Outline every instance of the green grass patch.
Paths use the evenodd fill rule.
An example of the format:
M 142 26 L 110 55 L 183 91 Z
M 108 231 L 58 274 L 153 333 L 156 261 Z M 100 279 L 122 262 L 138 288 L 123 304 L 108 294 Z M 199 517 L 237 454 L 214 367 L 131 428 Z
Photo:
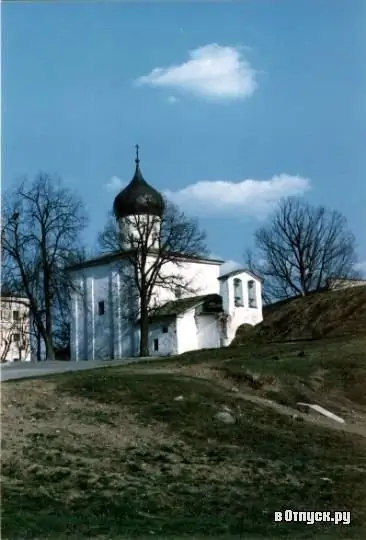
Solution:
M 222 372 L 223 377 L 232 379 L 233 385 L 244 385 L 262 395 L 283 404 L 294 406 L 297 401 L 309 401 L 337 409 L 339 405 L 346 406 L 352 403 L 356 406 L 366 406 L 366 336 L 344 337 L 316 340 L 305 340 L 289 342 L 275 342 L 264 344 L 249 343 L 224 349 L 210 349 L 186 353 L 180 356 L 154 363 L 154 367 L 179 368 L 204 365 Z M 137 371 L 146 369 L 148 362 L 136 365 Z M 130 367 L 119 368 L 123 371 Z
M 279 414 L 274 410 L 238 399 L 209 381 L 175 375 L 138 373 L 133 376 L 115 368 L 87 372 L 71 373 L 51 378 L 56 385 L 45 398 L 64 408 L 66 417 L 35 425 L 33 430 L 25 435 L 16 455 L 8 455 L 3 464 L 3 508 L 2 531 L 4 538 L 134 538 L 151 535 L 160 538 L 236 538 L 320 538 L 325 534 L 332 538 L 359 537 L 366 522 L 366 464 L 364 439 L 346 433 L 327 430 Z M 288 508 L 298 510 L 352 510 L 352 525 L 344 528 L 324 524 L 311 526 L 299 523 L 273 523 L 274 512 Z M 231 409 L 236 422 L 227 426 L 216 419 L 215 414 L 224 405 Z M 15 390 L 26 383 L 10 383 Z M 68 404 L 77 399 L 78 407 Z M 123 439 L 124 433 L 129 434 L 128 442 Z M 24 416 L 32 413 L 24 409 Z
M 272 397 L 287 401 L 289 405 L 294 405 L 297 401 L 309 399 L 320 404 L 347 400 L 361 406 L 366 405 L 366 339 L 354 338 L 350 340 L 328 340 L 312 341 L 300 343 L 270 344 L 254 348 L 241 347 L 241 354 L 217 365 L 225 374 L 238 382 L 246 382 L 250 385 L 248 374 L 256 375 L 259 382 L 258 388 L 268 389 Z M 277 388 L 277 393 L 270 389 L 271 385 Z

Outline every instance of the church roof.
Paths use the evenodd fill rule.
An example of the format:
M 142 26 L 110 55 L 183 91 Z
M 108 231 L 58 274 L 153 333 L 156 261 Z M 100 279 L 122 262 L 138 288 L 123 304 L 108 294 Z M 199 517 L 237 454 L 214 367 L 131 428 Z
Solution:
M 191 309 L 200 305 L 203 305 L 204 311 L 208 313 L 222 311 L 222 297 L 217 294 L 209 294 L 207 295 L 200 295 L 192 297 L 178 299 L 176 300 L 170 301 L 154 310 L 150 316 L 151 319 L 176 316 L 182 314 Z
M 13 299 L 14 301 L 19 300 L 24 300 L 28 301 L 27 297 L 23 294 L 18 293 L 20 292 L 13 291 L 5 285 L 1 283 L 0 292 L 0 298 L 6 300 Z
M 131 250 L 107 253 L 80 263 L 76 263 L 67 267 L 68 271 L 80 270 L 91 267 L 107 265 L 133 256 L 134 250 L 130 249 Z M 206 264 L 220 265 L 225 262 L 222 260 L 203 257 L 195 257 L 177 253 L 171 253 L 172 260 L 176 259 L 181 261 L 194 262 Z M 149 252 L 153 255 L 159 253 L 159 251 L 152 248 Z
M 151 215 L 161 217 L 164 210 L 164 201 L 161 194 L 146 182 L 143 176 L 139 165 L 140 161 L 138 155 L 138 145 L 136 145 L 137 155 L 135 160 L 136 166 L 134 175 L 130 183 L 115 198 L 113 207 L 114 213 L 117 219 L 132 215 Z
M 241 269 L 236 269 L 219 276 L 219 280 L 227 279 L 228 278 L 242 273 L 246 273 L 254 278 L 259 280 L 263 282 L 263 278 L 262 278 L 256 274 L 246 268 L 239 268 Z

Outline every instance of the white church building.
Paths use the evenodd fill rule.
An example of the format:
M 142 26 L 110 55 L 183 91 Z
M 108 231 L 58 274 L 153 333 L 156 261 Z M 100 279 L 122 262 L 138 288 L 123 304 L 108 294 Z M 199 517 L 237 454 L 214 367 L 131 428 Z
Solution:
M 189 291 L 195 290 L 193 294 L 178 286 L 167 288 L 156 286 L 154 290 L 154 305 L 149 317 L 149 355 L 154 356 L 168 356 L 205 348 L 215 348 L 229 345 L 235 336 L 237 328 L 243 324 L 255 325 L 262 321 L 262 279 L 244 268 L 222 274 L 223 260 L 192 257 L 176 254 L 174 259 L 167 262 L 160 271 L 168 276 L 175 275 L 190 284 Z M 138 319 L 130 316 L 131 282 L 126 292 L 126 276 L 132 272 L 129 256 L 133 246 L 127 245 L 120 252 L 102 255 L 69 268 L 75 287 L 72 300 L 71 337 L 71 359 L 76 361 L 127 358 L 139 355 L 140 333 Z M 131 217 L 138 216 L 143 218 L 153 216 L 156 221 L 154 241 L 159 242 L 159 221 L 164 210 L 163 197 L 145 181 L 141 172 L 137 155 L 135 173 L 131 183 L 116 196 L 114 203 L 114 212 L 118 229 L 121 233 L 126 232 L 126 227 L 131 227 Z M 158 251 L 153 244 L 149 256 L 152 262 Z

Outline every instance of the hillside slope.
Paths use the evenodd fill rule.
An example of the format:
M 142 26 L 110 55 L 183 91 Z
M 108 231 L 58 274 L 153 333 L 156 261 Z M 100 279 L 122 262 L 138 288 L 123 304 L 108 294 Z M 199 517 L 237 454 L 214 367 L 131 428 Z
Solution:
M 261 341 L 261 342 L 319 338 L 328 337 L 336 337 L 366 333 L 366 285 L 341 290 L 320 292 L 306 297 L 299 297 L 285 301 L 278 302 L 264 308 L 264 321 L 254 328 L 247 325 L 240 326 L 232 345 L 244 344 L 249 340 Z
M 140 365 L 135 373 L 119 367 L 4 383 L 2 400 L 2 538 L 10 539 L 78 540 L 82 539 L 115 540 L 143 538 L 213 540 L 240 538 L 266 539 L 364 538 L 366 525 L 365 468 L 365 437 L 341 430 L 332 430 L 241 397 L 241 393 L 230 392 L 220 382 L 178 373 L 149 372 Z M 352 511 L 351 526 L 336 526 L 332 523 L 274 523 L 274 512 L 287 508 L 301 510 Z M 229 414 L 236 421 L 228 423 L 218 419 L 218 414 Z M 240 364 L 229 364 L 228 368 L 239 370 Z
M 159 361 L 105 368 L 2 383 L 2 537 L 6 539 L 78 540 L 83 539 L 110 540 L 158 538 L 162 540 L 257 538 L 302 540 L 312 538 L 357 539 L 366 537 L 366 287 L 323 293 L 266 307 L 265 321 L 256 327 L 238 329 L 237 346 L 196 351 Z M 315 523 L 310 527 L 306 523 L 274 522 L 274 512 L 288 508 L 299 510 L 352 511 L 351 525 L 337 526 L 332 523 Z M 297 410 L 298 400 L 321 405 L 344 418 L 344 425 Z

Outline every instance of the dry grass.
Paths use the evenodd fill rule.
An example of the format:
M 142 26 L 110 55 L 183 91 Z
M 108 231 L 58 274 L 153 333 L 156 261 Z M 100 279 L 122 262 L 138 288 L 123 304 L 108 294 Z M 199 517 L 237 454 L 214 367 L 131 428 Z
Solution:
M 342 431 L 338 432 L 303 422 L 255 400 L 242 399 L 240 393 L 233 394 L 218 371 L 207 366 L 186 366 L 186 373 L 150 373 L 138 368 L 134 374 L 120 367 L 3 384 L 3 538 L 53 538 L 139 538 L 154 535 L 159 538 L 232 538 L 244 536 L 304 538 L 315 536 L 308 526 L 273 523 L 273 512 L 284 507 L 300 509 L 349 509 L 353 511 L 354 528 L 317 527 L 316 534 L 329 533 L 333 537 L 359 537 L 365 521 L 366 505 L 364 486 L 366 471 L 364 438 Z M 214 415 L 224 405 L 229 407 L 236 420 L 234 425 L 219 424 Z
M 264 322 L 254 328 L 247 325 L 239 328 L 233 344 L 238 345 L 246 343 L 250 340 L 265 342 L 301 339 L 315 339 L 327 337 L 346 336 L 364 334 L 366 326 L 366 285 L 335 291 L 327 291 L 276 303 L 264 308 Z
M 184 539 L 275 538 L 366 538 L 366 286 L 351 290 L 326 293 L 268 308 L 265 322 L 256 329 L 240 329 L 237 339 L 241 346 L 190 353 L 158 363 L 109 368 L 2 383 L 2 539 L 78 540 L 85 538 L 108 540 L 135 538 Z M 352 526 L 341 527 L 330 524 L 273 523 L 274 512 L 287 508 L 298 510 L 351 510 Z M 296 401 L 309 401 L 322 405 L 345 418 L 346 425 L 296 411 Z M 236 422 L 228 425 L 219 422 L 214 415 L 225 407 L 229 408 Z M 295 341 L 310 336 L 310 341 Z M 313 340 L 320 335 L 328 339 Z
M 155 369 L 167 369 L 215 380 L 228 388 L 236 387 L 247 394 L 269 398 L 280 404 L 294 407 L 297 401 L 310 401 L 331 409 L 342 414 L 353 424 L 355 419 L 359 417 L 361 429 L 365 428 L 366 384 L 366 337 L 358 334 L 353 337 L 340 337 L 317 340 L 286 342 L 275 342 L 267 344 L 248 343 L 242 346 L 231 347 L 224 349 L 210 349 L 183 354 L 175 359 L 165 360 L 156 364 Z M 146 364 L 134 367 L 136 371 L 147 369 Z

